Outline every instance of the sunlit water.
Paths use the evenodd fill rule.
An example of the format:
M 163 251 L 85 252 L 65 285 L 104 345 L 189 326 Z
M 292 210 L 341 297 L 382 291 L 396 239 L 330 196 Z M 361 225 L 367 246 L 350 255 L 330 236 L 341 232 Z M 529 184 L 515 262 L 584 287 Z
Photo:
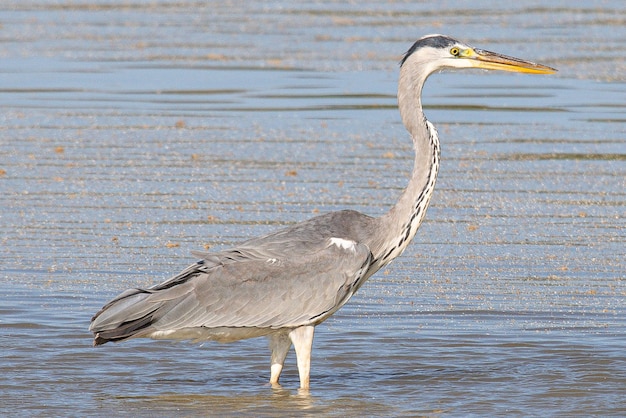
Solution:
M 495 2 L 427 5 L 408 3 L 189 2 L 21 3 L 1 6 L 0 123 L 0 410 L 5 415 L 246 415 L 250 416 L 529 415 L 626 415 L 626 112 L 626 73 L 622 51 L 626 38 L 626 9 L 621 2 L 594 2 L 583 7 L 550 7 L 539 1 L 510 6 Z M 411 168 L 412 150 L 395 106 L 397 62 L 416 37 L 433 32 L 448 33 L 487 49 L 535 60 L 559 68 L 557 76 L 457 73 L 432 76 L 424 91 L 427 116 L 438 126 L 443 149 L 441 174 L 425 223 L 404 255 L 371 279 L 343 309 L 318 328 L 314 348 L 311 395 L 299 394 L 294 354 L 288 357 L 280 391 L 267 386 L 269 354 L 264 338 L 225 345 L 139 340 L 92 349 L 88 319 L 109 299 L 130 286 L 147 286 L 163 280 L 194 261 L 191 250 L 218 248 L 324 212 L 348 207 L 379 216 L 397 199 Z

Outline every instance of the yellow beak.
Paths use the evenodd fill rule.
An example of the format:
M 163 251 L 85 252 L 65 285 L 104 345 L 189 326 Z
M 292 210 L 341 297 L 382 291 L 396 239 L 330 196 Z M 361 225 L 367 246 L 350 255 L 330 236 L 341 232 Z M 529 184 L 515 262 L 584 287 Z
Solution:
M 525 73 L 544 74 L 552 74 L 558 71 L 554 68 L 508 56 L 488 51 L 477 49 L 469 49 L 462 52 L 462 56 L 471 60 L 473 66 L 477 68 Z

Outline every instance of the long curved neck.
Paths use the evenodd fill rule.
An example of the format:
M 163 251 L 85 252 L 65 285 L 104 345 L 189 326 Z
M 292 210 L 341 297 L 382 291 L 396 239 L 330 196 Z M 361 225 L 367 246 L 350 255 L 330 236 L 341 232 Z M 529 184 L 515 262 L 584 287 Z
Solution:
M 421 99 L 422 88 L 426 78 L 421 72 L 421 66 L 411 62 L 405 62 L 401 67 L 398 90 L 398 104 L 403 123 L 412 137 L 415 154 L 414 165 L 410 181 L 397 202 L 386 214 L 377 219 L 378 227 L 377 241 L 370 244 L 370 248 L 379 267 L 383 266 L 402 253 L 414 236 L 423 220 L 433 192 L 439 167 L 440 151 L 438 136 L 434 126 L 427 121 L 422 110 Z

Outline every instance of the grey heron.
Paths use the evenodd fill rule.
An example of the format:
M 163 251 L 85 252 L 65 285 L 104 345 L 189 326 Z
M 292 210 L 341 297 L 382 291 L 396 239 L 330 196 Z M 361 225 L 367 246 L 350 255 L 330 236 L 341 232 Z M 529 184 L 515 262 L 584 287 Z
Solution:
M 248 240 L 232 248 L 209 253 L 194 253 L 200 260 L 165 282 L 146 289 L 129 289 L 112 300 L 93 316 L 90 328 L 94 335 L 94 346 L 134 338 L 210 340 L 226 342 L 261 336 L 268 337 L 271 354 L 270 383 L 277 386 L 287 353 L 294 344 L 301 389 L 309 389 L 311 352 L 315 328 L 345 304 L 371 275 L 400 255 L 413 238 L 423 220 L 433 192 L 440 162 L 440 145 L 435 127 L 425 118 L 421 103 L 422 88 L 428 76 L 441 69 L 476 68 L 526 73 L 549 74 L 557 70 L 543 65 L 475 48 L 444 35 L 427 35 L 417 40 L 401 59 L 397 99 L 402 120 L 412 139 L 415 152 L 414 166 L 409 183 L 397 202 L 386 214 L 376 218 L 351 210 L 346 210 L 324 214 L 264 236 Z

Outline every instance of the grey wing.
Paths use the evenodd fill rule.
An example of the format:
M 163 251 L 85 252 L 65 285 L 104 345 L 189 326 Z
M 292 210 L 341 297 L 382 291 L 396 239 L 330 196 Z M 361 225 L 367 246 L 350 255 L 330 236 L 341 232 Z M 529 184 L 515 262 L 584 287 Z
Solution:
M 102 309 L 94 318 L 90 328 L 96 335 L 96 344 L 139 336 L 153 336 L 157 333 L 173 333 L 177 330 L 196 328 L 240 328 L 244 327 L 271 328 L 294 327 L 321 322 L 333 313 L 347 301 L 365 278 L 372 256 L 368 246 L 352 241 L 332 238 L 317 246 L 309 246 L 304 254 L 281 254 L 261 248 L 256 251 L 246 248 L 211 254 L 207 259 L 191 266 L 165 283 L 146 290 L 133 289 L 125 292 Z
M 262 258 L 228 264 L 217 270 L 209 280 L 200 280 L 194 288 L 194 301 L 197 305 L 198 316 L 193 321 L 206 327 L 267 327 L 272 328 L 291 327 L 320 322 L 345 303 L 358 286 L 359 280 L 363 278 L 371 260 L 371 254 L 366 245 L 354 243 L 353 247 L 345 248 L 330 243 L 325 247 L 312 253 L 303 255 L 290 254 L 290 258 Z

